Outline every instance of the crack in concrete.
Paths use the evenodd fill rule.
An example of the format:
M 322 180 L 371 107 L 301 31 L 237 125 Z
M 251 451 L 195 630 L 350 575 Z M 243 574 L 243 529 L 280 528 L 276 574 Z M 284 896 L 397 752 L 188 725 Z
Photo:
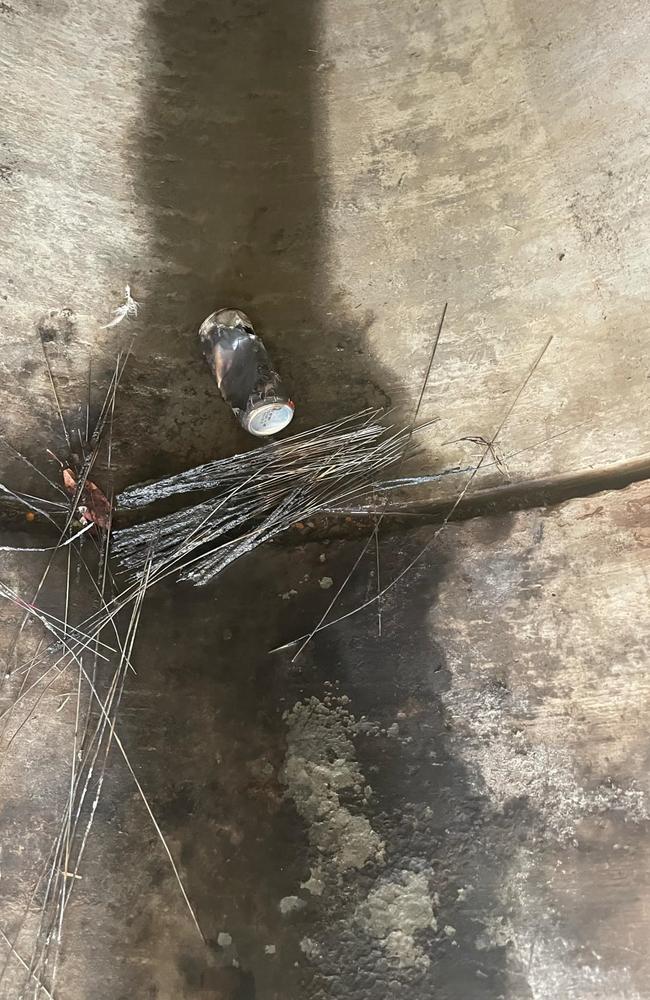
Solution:
M 485 516 L 535 508 L 553 507 L 568 501 L 596 495 L 603 492 L 622 490 L 635 483 L 650 480 L 650 455 L 642 455 L 636 459 L 605 466 L 489 487 L 469 493 L 460 501 L 452 519 L 457 522 Z M 339 515 L 321 516 L 301 528 L 290 529 L 271 543 L 292 547 L 311 541 L 355 538 L 374 529 L 375 516 L 360 514 L 352 518 Z M 387 507 L 383 524 L 383 535 L 400 534 L 416 526 L 441 523 L 447 516 L 454 500 L 435 499 L 428 501 L 416 501 L 394 511 Z M 11 499 L 0 497 L 0 530 L 25 531 L 25 508 Z M 147 516 L 117 511 L 116 526 L 121 527 L 147 521 L 154 516 L 150 511 Z M 38 517 L 29 526 L 30 536 L 36 531 L 43 536 L 53 534 L 51 526 Z

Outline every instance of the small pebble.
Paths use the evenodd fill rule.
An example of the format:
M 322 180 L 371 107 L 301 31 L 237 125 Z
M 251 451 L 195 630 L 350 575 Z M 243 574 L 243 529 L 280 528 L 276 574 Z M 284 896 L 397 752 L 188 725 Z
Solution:
M 322 563 L 325 563 L 326 561 L 326 557 L 325 553 L 321 553 L 319 557 L 319 561 Z
M 317 943 L 312 938 L 304 937 L 299 944 L 301 950 L 308 958 L 313 959 L 317 958 L 320 953 L 320 949 Z
M 225 932 L 219 932 L 217 939 L 218 946 L 225 948 L 229 947 L 232 943 L 232 937 L 229 933 Z
M 322 589 L 326 590 L 332 587 L 334 582 L 332 578 L 328 576 L 323 576 L 319 581 L 319 585 Z
M 225 629 L 223 632 L 223 640 L 228 641 L 232 639 L 232 631 L 229 629 Z
M 276 954 L 276 946 L 272 944 L 270 944 L 265 946 L 265 953 L 268 955 L 272 955 Z
M 294 895 L 292 895 L 281 898 L 279 905 L 280 912 L 285 915 L 295 912 L 305 907 L 306 905 L 305 901 Z

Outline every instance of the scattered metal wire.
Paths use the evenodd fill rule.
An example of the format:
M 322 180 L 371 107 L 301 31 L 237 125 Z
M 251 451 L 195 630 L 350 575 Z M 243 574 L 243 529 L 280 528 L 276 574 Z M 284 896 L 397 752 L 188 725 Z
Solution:
M 467 493 L 489 454 L 493 454 L 497 440 L 553 340 L 552 334 L 547 340 L 527 372 L 491 438 L 485 442 L 485 447 L 476 466 L 472 469 L 464 485 L 451 504 L 442 521 L 424 545 L 399 573 L 375 594 L 347 612 L 329 620 L 329 614 L 336 604 L 341 593 L 356 569 L 369 544 L 369 540 L 344 581 L 319 621 L 312 631 L 274 648 L 271 652 L 279 652 L 301 642 L 297 653 L 291 658 L 295 660 L 309 642 L 317 633 L 350 617 L 381 600 L 390 591 L 417 565 L 446 528 L 464 497 Z
M 133 344 L 119 354 L 97 419 L 91 429 L 89 396 L 84 429 L 67 426 L 50 364 L 48 370 L 66 445 L 78 436 L 82 459 L 61 464 L 63 485 L 53 482 L 11 444 L 10 450 L 46 480 L 62 498 L 55 502 L 0 486 L 0 490 L 57 526 L 59 536 L 56 545 L 43 547 L 2 546 L 3 550 L 50 552 L 32 599 L 27 599 L 0 581 L 0 596 L 23 614 L 9 645 L 0 687 L 17 677 L 20 686 L 0 715 L 0 768 L 4 767 L 14 742 L 41 703 L 46 692 L 63 676 L 69 677 L 68 692 L 58 710 L 74 697 L 74 724 L 70 748 L 68 790 L 53 844 L 19 921 L 9 930 L 0 928 L 0 938 L 8 950 L 0 971 L 1 984 L 10 966 L 17 962 L 19 985 L 11 995 L 20 1000 L 27 995 L 52 997 L 55 993 L 66 912 L 72 893 L 81 878 L 80 869 L 100 798 L 112 745 L 120 751 L 165 851 L 194 924 L 200 929 L 173 857 L 115 728 L 127 674 L 132 669 L 132 655 L 144 598 L 150 582 L 151 560 L 146 564 L 137 584 L 122 595 L 113 580 L 108 558 L 112 526 L 113 503 L 89 478 L 101 452 L 105 459 L 107 480 L 111 478 L 112 430 L 116 396 Z M 58 616 L 37 603 L 59 550 L 66 557 L 63 607 Z M 29 620 L 42 624 L 48 640 L 41 640 L 32 655 L 22 663 L 20 639 Z M 72 621 L 73 591 L 75 587 L 97 605 L 87 622 Z M 38 898 L 37 926 L 34 934 L 30 926 L 28 952 L 21 942 Z M 128 605 L 132 608 L 125 624 L 117 614 Z M 83 555 L 90 542 L 90 561 Z
M 529 371 L 491 439 L 471 439 L 486 447 L 477 464 L 424 476 L 401 476 L 403 463 L 420 451 L 413 435 L 444 317 L 443 312 L 413 421 L 406 427 L 396 426 L 378 409 L 368 409 L 257 449 L 126 490 L 116 500 L 121 509 L 147 510 L 162 500 L 196 498 L 198 502 L 133 527 L 112 531 L 112 504 L 89 478 L 102 447 L 107 446 L 109 470 L 115 397 L 130 351 L 120 353 L 98 420 L 90 433 L 90 402 L 86 411 L 86 431 L 67 427 L 50 365 L 48 371 L 67 444 L 78 435 L 83 459 L 73 471 L 63 466 L 63 488 L 48 480 L 62 498 L 53 502 L 0 486 L 3 491 L 52 522 L 65 522 L 31 601 L 0 582 L 0 595 L 25 614 L 10 647 L 11 655 L 28 619 L 35 619 L 45 628 L 50 646 L 41 641 L 32 656 L 13 671 L 21 678 L 20 689 L 8 709 L 0 714 L 0 743 L 11 721 L 14 727 L 4 748 L 5 755 L 51 685 L 66 670 L 69 678 L 67 700 L 76 697 L 67 799 L 51 850 L 22 918 L 10 935 L 0 928 L 0 936 L 10 951 L 0 972 L 0 982 L 10 962 L 16 960 L 25 974 L 18 1000 L 28 991 L 52 997 L 56 984 L 66 910 L 75 887 L 102 789 L 111 746 L 121 752 L 165 851 L 195 926 L 202 933 L 172 854 L 123 747 L 116 725 L 145 595 L 149 587 L 173 573 L 199 586 L 217 577 L 229 564 L 297 523 L 320 515 L 356 510 L 375 516 L 371 535 L 347 577 L 313 630 L 281 648 L 299 643 L 298 655 L 315 634 L 374 603 L 378 610 L 378 630 L 381 635 L 381 600 L 415 565 L 447 525 L 489 455 L 500 472 L 505 470 L 495 442 L 546 350 L 548 342 Z M 444 519 L 418 554 L 389 583 L 380 577 L 379 528 L 391 502 L 394 491 L 408 489 L 461 473 L 470 474 Z M 377 591 L 359 606 L 332 619 L 328 616 L 374 538 Z M 66 554 L 66 583 L 63 608 L 60 617 L 36 605 L 57 550 Z M 84 621 L 70 621 L 73 559 L 92 585 L 97 608 Z M 19 946 L 24 923 L 38 893 L 40 908 L 37 931 L 27 958 Z M 108 563 L 109 549 L 133 579 L 123 588 L 116 587 Z M 91 540 L 97 555 L 95 571 L 86 563 L 81 546 Z M 131 609 L 125 630 L 119 613 L 130 605 Z M 13 714 L 25 704 L 28 713 L 16 721 Z M 35 469 L 31 462 L 10 445 L 12 452 Z
M 244 454 L 206 464 L 173 477 L 129 488 L 117 497 L 118 508 L 142 508 L 175 495 L 190 496 L 197 492 L 210 493 L 209 498 L 187 508 L 114 532 L 111 551 L 123 569 L 141 574 L 149 551 L 154 551 L 152 581 L 168 570 L 177 569 L 181 578 L 198 585 L 206 584 L 237 559 L 295 524 L 355 503 L 384 491 L 391 491 L 459 471 L 454 469 L 435 477 L 412 477 L 385 480 L 387 470 L 419 450 L 412 442 L 412 427 L 400 428 L 380 421 L 381 410 L 368 409 Z

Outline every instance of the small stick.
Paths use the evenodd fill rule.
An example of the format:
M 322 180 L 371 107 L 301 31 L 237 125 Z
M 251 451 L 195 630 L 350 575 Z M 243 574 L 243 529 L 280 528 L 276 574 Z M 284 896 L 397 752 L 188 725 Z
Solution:
M 69 451 L 72 451 L 71 441 L 64 418 L 50 362 L 43 340 L 41 338 L 41 345 L 44 358 L 46 364 L 51 385 L 59 416 L 66 441 Z

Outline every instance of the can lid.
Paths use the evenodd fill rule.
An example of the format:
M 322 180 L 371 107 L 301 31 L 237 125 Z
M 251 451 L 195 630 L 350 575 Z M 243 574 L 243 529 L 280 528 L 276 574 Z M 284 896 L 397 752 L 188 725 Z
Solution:
M 245 420 L 245 426 L 249 433 L 258 436 L 269 436 L 280 432 L 290 423 L 294 415 L 294 405 L 289 401 L 276 401 L 274 402 L 261 402 L 247 413 Z

